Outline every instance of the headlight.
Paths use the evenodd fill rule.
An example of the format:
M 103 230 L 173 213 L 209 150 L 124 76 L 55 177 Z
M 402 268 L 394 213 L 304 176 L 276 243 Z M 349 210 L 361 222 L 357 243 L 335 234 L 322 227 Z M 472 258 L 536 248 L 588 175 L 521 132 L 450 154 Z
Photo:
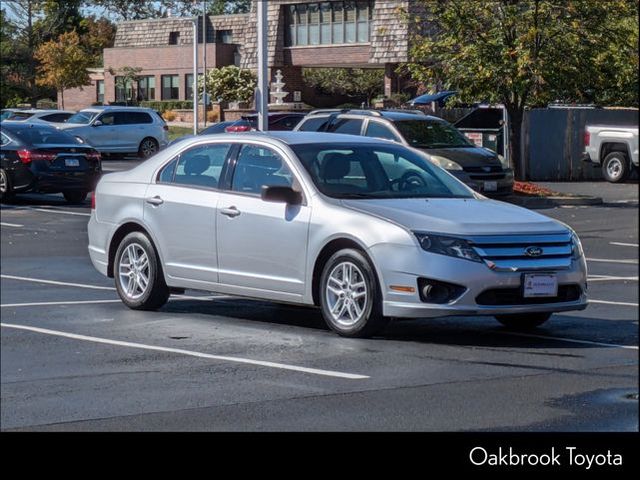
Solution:
M 571 236 L 572 258 L 577 260 L 583 257 L 584 253 L 581 242 L 578 237 L 576 233 L 572 231 Z
M 434 253 L 470 260 L 476 262 L 483 262 L 480 257 L 471 246 L 469 242 L 463 239 L 423 233 L 414 232 L 423 250 Z
M 463 168 L 457 163 L 446 158 L 440 156 L 434 155 L 430 155 L 432 161 L 442 168 L 449 170 L 463 170 Z

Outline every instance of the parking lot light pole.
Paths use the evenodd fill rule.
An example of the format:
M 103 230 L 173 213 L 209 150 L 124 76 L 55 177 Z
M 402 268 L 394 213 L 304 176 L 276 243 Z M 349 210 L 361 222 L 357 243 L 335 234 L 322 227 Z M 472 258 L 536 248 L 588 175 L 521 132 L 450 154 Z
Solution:
M 258 43 L 258 87 L 256 90 L 256 107 L 258 114 L 258 130 L 265 132 L 268 131 L 268 116 L 267 73 L 267 20 L 268 0 L 257 2 L 257 37 Z
M 198 90 L 197 86 L 198 76 L 198 17 L 192 18 L 193 28 L 193 84 L 192 88 L 193 104 L 193 134 L 197 136 L 198 120 L 198 97 L 197 99 Z

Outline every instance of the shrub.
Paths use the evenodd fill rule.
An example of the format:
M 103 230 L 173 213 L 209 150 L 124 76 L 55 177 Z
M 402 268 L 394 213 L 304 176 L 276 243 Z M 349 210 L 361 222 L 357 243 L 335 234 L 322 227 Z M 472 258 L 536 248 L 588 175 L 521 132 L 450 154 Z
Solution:
M 185 109 L 189 110 L 193 109 L 193 101 L 185 101 L 169 100 L 167 101 L 142 101 L 140 104 L 141 107 L 150 108 L 158 111 L 162 113 L 168 110 L 181 110 Z
M 228 102 L 243 102 L 250 101 L 253 97 L 257 82 L 255 74 L 251 71 L 246 69 L 241 69 L 235 66 L 231 65 L 220 68 L 211 69 L 206 76 L 206 89 L 213 99 L 218 99 Z
M 171 110 L 166 110 L 162 115 L 165 120 L 168 121 L 173 121 L 175 120 L 177 116 L 176 112 L 175 112 Z
M 219 121 L 219 116 L 218 112 L 214 111 L 210 111 L 208 112 L 207 113 L 207 121 L 211 123 L 215 123 Z

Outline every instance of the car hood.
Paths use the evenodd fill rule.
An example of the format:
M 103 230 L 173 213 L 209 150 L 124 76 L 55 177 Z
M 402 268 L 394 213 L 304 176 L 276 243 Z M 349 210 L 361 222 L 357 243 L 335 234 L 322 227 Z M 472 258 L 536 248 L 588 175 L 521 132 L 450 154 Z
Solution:
M 486 166 L 503 166 L 495 153 L 479 147 L 462 147 L 458 148 L 418 148 L 429 155 L 439 156 L 455 162 L 463 167 Z
M 460 235 L 485 235 L 563 233 L 568 230 L 557 221 L 526 209 L 502 202 L 485 199 L 454 199 L 385 199 L 363 200 L 342 200 L 342 204 L 346 207 L 389 220 L 410 230 Z

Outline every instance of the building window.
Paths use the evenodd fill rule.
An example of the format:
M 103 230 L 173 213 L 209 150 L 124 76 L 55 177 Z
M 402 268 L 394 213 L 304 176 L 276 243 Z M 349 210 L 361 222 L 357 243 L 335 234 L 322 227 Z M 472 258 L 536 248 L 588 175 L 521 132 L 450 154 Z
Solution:
M 179 75 L 162 75 L 162 100 L 179 100 Z
M 138 85 L 138 98 L 142 101 L 155 100 L 155 76 L 144 76 L 139 78 Z
M 169 37 L 169 45 L 178 45 L 179 40 L 180 36 L 180 32 L 170 32 Z
M 193 74 L 185 74 L 185 100 L 193 100 Z M 200 90 L 199 96 L 201 96 L 202 82 L 202 73 L 198 73 L 198 81 L 199 85 L 198 86 Z
M 216 43 L 230 44 L 233 43 L 233 39 L 232 30 L 217 30 L 216 33 Z
M 373 0 L 348 0 L 342 1 L 322 2 L 290 5 L 285 9 L 286 21 L 286 46 L 292 46 L 369 43 L 370 39 L 370 29 L 373 7 Z
M 104 102 L 104 80 L 97 80 L 96 83 L 96 89 L 97 95 L 96 97 L 97 103 L 103 104 Z
M 125 77 L 120 76 L 116 76 L 114 80 L 115 80 L 115 102 L 129 102 L 134 100 L 135 98 L 134 94 L 133 83 L 131 79 L 125 79 Z

